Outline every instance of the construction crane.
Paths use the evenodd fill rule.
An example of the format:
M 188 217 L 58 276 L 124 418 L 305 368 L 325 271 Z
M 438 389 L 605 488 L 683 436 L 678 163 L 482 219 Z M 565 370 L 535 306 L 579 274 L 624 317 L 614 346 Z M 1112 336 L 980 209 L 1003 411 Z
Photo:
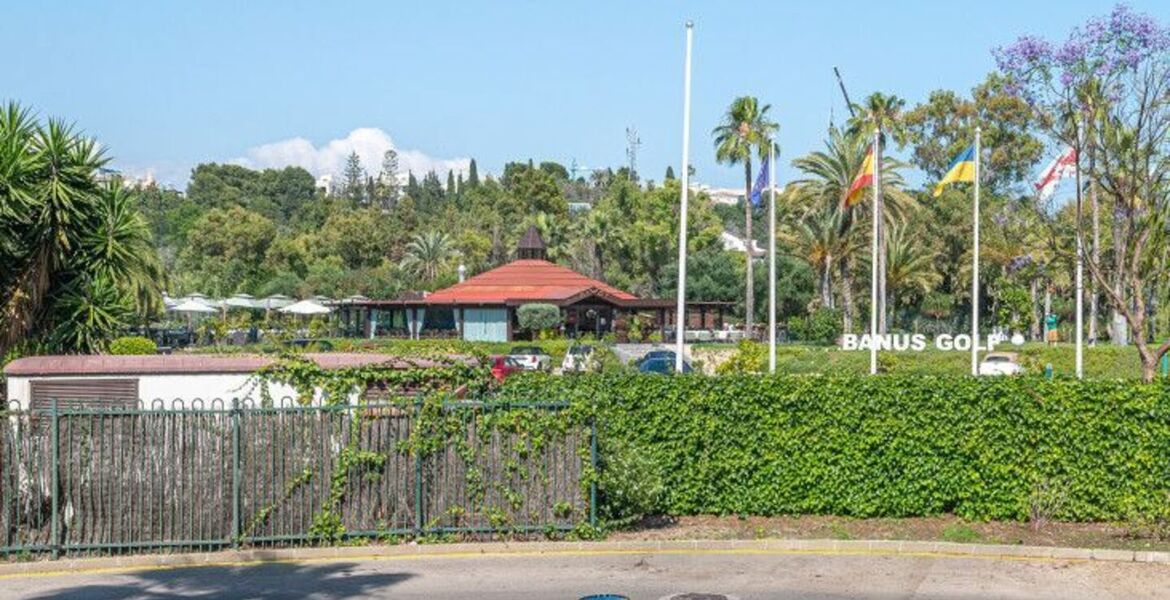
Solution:
M 840 72 L 836 66 L 834 66 L 833 70 L 841 92 L 844 98 L 845 102 L 850 114 L 851 118 L 856 116 L 854 106 L 849 97 L 842 79 Z

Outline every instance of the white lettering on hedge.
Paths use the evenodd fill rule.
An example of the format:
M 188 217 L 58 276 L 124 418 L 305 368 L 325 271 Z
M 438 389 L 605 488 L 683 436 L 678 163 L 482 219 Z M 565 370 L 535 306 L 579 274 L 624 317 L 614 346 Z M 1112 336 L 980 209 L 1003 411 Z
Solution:
M 875 345 L 878 351 L 912 351 L 917 352 L 924 351 L 927 346 L 927 337 L 923 334 L 884 334 L 875 336 L 868 334 L 842 334 L 840 348 L 846 351 L 870 351 Z M 970 351 L 972 344 L 972 337 L 967 334 L 939 334 L 934 339 L 934 347 L 939 350 L 946 351 Z M 988 340 L 986 347 L 980 346 L 979 350 L 990 351 L 994 349 L 994 341 Z

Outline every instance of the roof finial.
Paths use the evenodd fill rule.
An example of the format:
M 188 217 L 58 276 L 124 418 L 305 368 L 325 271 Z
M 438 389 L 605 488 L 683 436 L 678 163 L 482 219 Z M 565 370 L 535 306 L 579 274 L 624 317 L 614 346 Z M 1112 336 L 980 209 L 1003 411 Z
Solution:
M 547 247 L 538 230 L 535 225 L 531 225 L 526 232 L 521 238 L 517 247 L 517 259 L 547 260 Z

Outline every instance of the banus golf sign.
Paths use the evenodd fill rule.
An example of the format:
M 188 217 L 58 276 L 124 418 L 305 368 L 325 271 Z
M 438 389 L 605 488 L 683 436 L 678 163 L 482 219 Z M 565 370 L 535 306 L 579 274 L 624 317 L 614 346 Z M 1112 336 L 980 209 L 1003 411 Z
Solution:
M 841 349 L 847 351 L 870 351 L 876 346 L 878 351 L 906 351 L 917 352 L 924 351 L 928 346 L 928 337 L 924 334 L 880 334 L 876 335 L 864 334 L 844 334 L 841 338 Z M 965 334 L 939 334 L 933 338 L 933 348 L 944 351 L 970 351 L 972 347 L 972 336 Z M 993 335 L 987 341 L 986 347 L 982 346 L 975 348 L 980 351 L 993 351 L 998 337 Z

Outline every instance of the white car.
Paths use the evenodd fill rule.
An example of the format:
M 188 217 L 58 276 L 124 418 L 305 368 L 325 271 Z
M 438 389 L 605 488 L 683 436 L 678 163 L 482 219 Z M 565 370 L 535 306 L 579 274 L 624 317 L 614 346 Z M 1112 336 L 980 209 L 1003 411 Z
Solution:
M 575 372 L 595 371 L 597 366 L 594 354 L 594 347 L 590 345 L 573 345 L 566 353 L 562 362 L 561 369 L 564 373 Z
M 512 349 L 508 356 L 513 360 L 516 365 L 525 370 L 530 371 L 547 371 L 551 366 L 551 356 L 536 346 L 517 346 Z
M 997 376 L 1002 375 L 1017 375 L 1023 373 L 1024 369 L 1018 362 L 1018 358 L 1015 353 L 997 352 L 993 352 L 987 354 L 979 365 L 978 370 L 979 375 Z

